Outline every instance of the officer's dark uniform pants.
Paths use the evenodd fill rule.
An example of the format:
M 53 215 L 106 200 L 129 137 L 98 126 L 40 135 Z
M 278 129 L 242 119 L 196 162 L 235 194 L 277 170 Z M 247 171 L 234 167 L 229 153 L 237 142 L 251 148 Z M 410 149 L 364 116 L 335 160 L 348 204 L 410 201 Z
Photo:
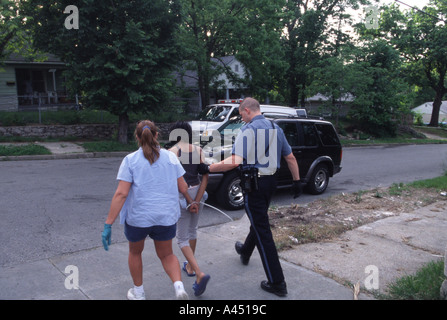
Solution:
M 245 209 L 251 223 L 250 231 L 240 252 L 244 255 L 250 257 L 254 250 L 255 246 L 257 247 L 260 255 L 267 278 L 272 283 L 280 283 L 285 280 L 282 270 L 270 226 L 268 214 L 268 210 L 271 198 L 276 188 L 276 178 L 273 176 L 264 176 L 258 179 L 258 186 L 259 190 L 245 194 Z

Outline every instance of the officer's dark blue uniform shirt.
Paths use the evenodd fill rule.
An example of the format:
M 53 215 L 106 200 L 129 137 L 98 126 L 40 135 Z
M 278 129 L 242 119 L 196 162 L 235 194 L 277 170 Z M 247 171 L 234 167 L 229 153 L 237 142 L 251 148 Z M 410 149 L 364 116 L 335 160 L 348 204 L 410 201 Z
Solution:
M 250 122 L 243 126 L 237 136 L 232 150 L 232 154 L 240 156 L 244 159 L 243 166 L 247 165 L 256 167 L 261 175 L 272 175 L 280 166 L 281 157 L 289 155 L 292 150 L 286 139 L 282 129 L 271 121 L 267 120 L 263 115 L 257 115 Z

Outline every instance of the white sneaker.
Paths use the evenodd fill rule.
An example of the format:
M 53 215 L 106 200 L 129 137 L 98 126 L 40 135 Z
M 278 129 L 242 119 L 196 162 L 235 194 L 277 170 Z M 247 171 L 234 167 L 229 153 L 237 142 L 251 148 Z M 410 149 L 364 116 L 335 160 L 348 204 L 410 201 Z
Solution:
M 187 293 L 184 289 L 180 289 L 176 290 L 176 296 L 177 300 L 189 300 L 189 297 Z
M 128 300 L 147 300 L 145 299 L 145 295 L 144 291 L 141 295 L 136 295 L 134 292 L 134 288 L 132 288 L 128 290 L 127 296 Z

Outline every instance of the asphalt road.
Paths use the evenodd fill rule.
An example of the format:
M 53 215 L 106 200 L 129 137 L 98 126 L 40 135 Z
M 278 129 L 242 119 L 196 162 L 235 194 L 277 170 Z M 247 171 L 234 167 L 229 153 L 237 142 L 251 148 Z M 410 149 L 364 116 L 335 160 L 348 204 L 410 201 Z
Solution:
M 36 161 L 8 161 L 0 162 L 1 191 L 0 196 L 0 244 L 0 266 L 9 266 L 101 246 L 100 235 L 110 204 L 111 199 L 117 185 L 116 176 L 122 158 L 96 158 L 90 159 L 50 160 Z M 447 167 L 447 145 L 411 145 L 406 146 L 368 147 L 345 148 L 343 154 L 342 171 L 331 180 L 326 193 L 320 196 L 303 195 L 299 198 L 293 200 L 287 190 L 278 190 L 273 199 L 273 205 L 288 205 L 292 203 L 306 203 L 321 197 L 325 197 L 343 192 L 353 192 L 392 184 L 436 177 L 443 174 Z M 200 220 L 201 227 L 225 222 L 229 219 L 213 209 L 207 208 Z M 113 228 L 112 241 L 117 242 L 125 241 L 122 226 L 116 223 Z M 225 213 L 238 220 L 244 213 L 242 210 Z M 216 206 L 213 202 L 209 204 Z

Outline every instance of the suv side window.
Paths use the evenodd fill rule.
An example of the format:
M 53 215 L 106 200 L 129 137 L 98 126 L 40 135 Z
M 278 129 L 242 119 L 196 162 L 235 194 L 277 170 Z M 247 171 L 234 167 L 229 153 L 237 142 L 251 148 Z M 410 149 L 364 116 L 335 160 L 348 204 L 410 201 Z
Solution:
M 303 145 L 308 147 L 312 146 L 316 146 L 318 142 L 317 134 L 313 123 L 303 122 L 300 124 L 302 125 L 303 133 Z
M 281 122 L 277 124 L 283 131 L 286 138 L 290 146 L 298 146 L 299 144 L 299 137 L 296 124 L 295 122 Z
M 334 129 L 332 125 L 326 124 L 315 124 L 316 127 L 319 135 L 323 144 L 328 146 L 333 145 L 340 145 L 339 140 L 337 134 Z

